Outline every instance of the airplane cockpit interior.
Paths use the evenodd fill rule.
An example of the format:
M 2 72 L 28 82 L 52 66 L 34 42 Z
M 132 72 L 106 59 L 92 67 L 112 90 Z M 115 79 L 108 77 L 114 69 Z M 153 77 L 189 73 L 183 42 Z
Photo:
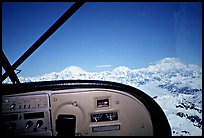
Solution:
M 37 40 L 13 65 L 11 65 L 2 49 L 1 54 L 1 62 L 5 72 L 2 76 L 2 83 L 8 76 L 12 82 L 12 84 L 1 84 L 2 104 L 2 133 L 6 136 L 171 136 L 171 128 L 162 108 L 156 103 L 154 99 L 149 96 L 144 92 L 134 87 L 119 83 L 109 81 L 95 80 L 60 80 L 36 82 L 31 82 L 21 83 L 14 71 L 60 27 L 65 22 L 86 2 L 76 2 Z

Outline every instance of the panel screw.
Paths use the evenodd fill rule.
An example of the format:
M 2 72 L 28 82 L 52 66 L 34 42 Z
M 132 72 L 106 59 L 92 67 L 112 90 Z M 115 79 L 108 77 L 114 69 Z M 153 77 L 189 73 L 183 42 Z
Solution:
M 144 128 L 144 124 L 143 125 L 142 123 L 141 128 Z
M 115 101 L 116 104 L 119 104 L 119 101 Z
M 77 107 L 77 102 L 75 101 L 71 104 L 76 107 Z
M 57 100 L 57 98 L 54 98 L 55 103 Z

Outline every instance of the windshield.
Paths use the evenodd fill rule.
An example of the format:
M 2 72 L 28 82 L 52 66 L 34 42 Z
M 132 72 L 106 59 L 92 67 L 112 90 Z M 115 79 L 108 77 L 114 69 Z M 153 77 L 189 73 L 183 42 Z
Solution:
M 163 109 L 169 121 L 172 131 L 172 135 L 202 135 L 202 33 L 202 2 L 196 2 L 121 2 L 87 2 L 69 19 L 22 64 L 17 69 L 22 71 L 17 75 L 21 83 L 25 82 L 78 79 L 88 80 L 102 80 L 119 82 L 125 84 L 138 88 L 152 97 Z M 73 3 L 69 2 L 2 2 L 2 48 L 11 65 L 57 20 Z M 11 83 L 8 77 L 3 83 Z M 2 74 L 6 73 L 3 66 Z

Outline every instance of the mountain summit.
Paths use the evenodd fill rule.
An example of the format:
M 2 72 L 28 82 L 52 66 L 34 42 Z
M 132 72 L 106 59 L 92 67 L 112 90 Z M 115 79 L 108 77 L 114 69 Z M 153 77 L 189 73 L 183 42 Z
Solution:
M 70 66 L 66 68 L 60 72 L 58 73 L 62 75 L 68 74 L 72 73 L 70 74 L 82 74 L 87 72 L 81 68 L 77 66 Z

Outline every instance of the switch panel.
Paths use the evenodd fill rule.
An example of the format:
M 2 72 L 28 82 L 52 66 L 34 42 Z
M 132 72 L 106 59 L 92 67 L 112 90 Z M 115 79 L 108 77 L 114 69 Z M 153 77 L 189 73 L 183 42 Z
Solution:
M 49 105 L 49 98 L 48 94 L 37 94 L 39 95 L 25 94 L 27 95 L 22 95 L 10 96 L 12 95 L 4 96 L 2 98 L 2 124 L 4 128 L 3 134 L 8 135 L 31 135 L 35 136 L 40 135 L 44 136 L 45 135 L 50 136 L 52 135 L 51 128 L 51 123 Z

